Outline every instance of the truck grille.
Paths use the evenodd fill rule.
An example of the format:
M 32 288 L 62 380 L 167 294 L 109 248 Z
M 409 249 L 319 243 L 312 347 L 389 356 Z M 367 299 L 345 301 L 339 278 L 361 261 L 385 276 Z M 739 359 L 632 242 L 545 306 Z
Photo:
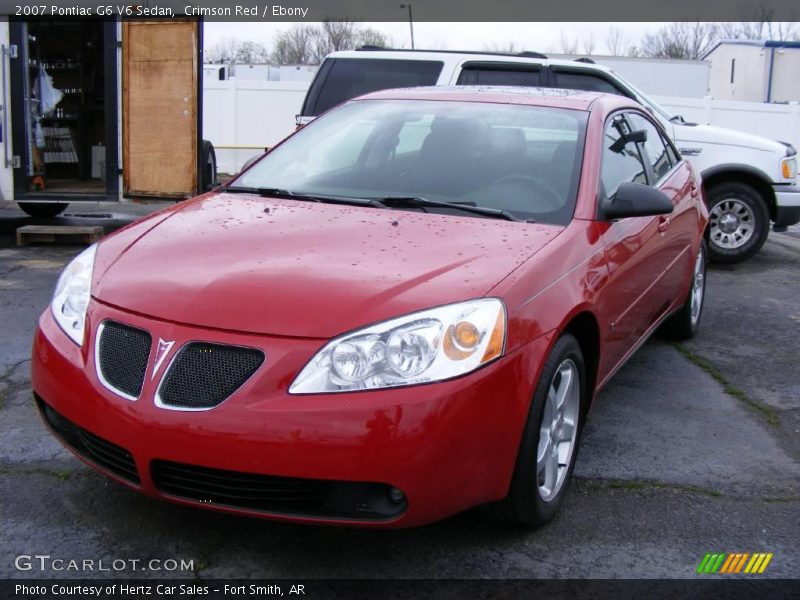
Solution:
M 188 410 L 203 410 L 217 406 L 244 384 L 265 361 L 264 353 L 257 349 L 200 342 L 192 342 L 182 347 L 171 364 L 158 391 L 158 402 L 163 405 Z
M 146 331 L 113 321 L 105 321 L 99 326 L 96 354 L 97 370 L 101 382 L 115 393 L 132 400 L 137 399 L 141 392 L 147 367 L 152 341 L 150 334 Z
M 156 460 L 151 463 L 152 479 L 157 489 L 164 494 L 206 504 L 270 513 L 301 516 L 369 520 L 387 520 L 400 515 L 407 509 L 405 497 L 390 499 L 390 486 L 377 483 L 331 481 L 263 475 L 203 467 L 161 460 Z

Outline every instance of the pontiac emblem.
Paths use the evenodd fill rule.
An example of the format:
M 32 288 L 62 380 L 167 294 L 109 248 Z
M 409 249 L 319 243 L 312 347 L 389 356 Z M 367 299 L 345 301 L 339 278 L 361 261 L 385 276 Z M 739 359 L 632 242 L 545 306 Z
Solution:
M 174 340 L 169 341 L 159 338 L 158 345 L 156 351 L 156 358 L 154 367 L 151 376 L 151 381 L 155 377 L 165 359 L 169 353 L 175 342 Z

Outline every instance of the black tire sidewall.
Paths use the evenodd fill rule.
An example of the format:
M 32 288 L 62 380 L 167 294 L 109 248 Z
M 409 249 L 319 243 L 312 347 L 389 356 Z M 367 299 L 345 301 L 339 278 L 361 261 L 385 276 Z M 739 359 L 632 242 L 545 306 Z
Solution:
M 217 165 L 215 151 L 211 142 L 206 140 L 202 140 L 200 160 L 202 167 L 201 193 L 209 190 L 216 183 L 217 175 Z M 211 163 L 211 168 L 208 164 Z
M 576 461 L 587 404 L 586 371 L 583 356 L 577 340 L 570 334 L 564 334 L 556 343 L 550 353 L 542 370 L 531 404 L 519 451 L 509 494 L 506 500 L 510 504 L 514 514 L 513 521 L 531 525 L 541 525 L 550 521 L 557 513 L 563 501 Z M 551 501 L 545 501 L 541 498 L 538 488 L 536 456 L 538 449 L 540 429 L 548 391 L 557 368 L 567 358 L 572 359 L 578 368 L 581 394 L 576 439 L 566 477 L 559 491 Z
M 69 203 L 47 203 L 25 202 L 19 202 L 18 205 L 20 209 L 30 216 L 36 218 L 52 218 L 57 216 L 65 211 Z
M 769 214 L 766 203 L 757 190 L 749 185 L 737 182 L 718 183 L 709 189 L 707 196 L 707 203 L 709 212 L 718 204 L 727 199 L 735 199 L 747 205 L 753 213 L 755 220 L 754 226 L 755 230 L 750 240 L 742 246 L 731 250 L 722 248 L 716 245 L 709 235 L 708 242 L 708 258 L 714 262 L 731 264 L 741 262 L 749 258 L 759 251 L 765 242 L 769 234 L 770 222 Z

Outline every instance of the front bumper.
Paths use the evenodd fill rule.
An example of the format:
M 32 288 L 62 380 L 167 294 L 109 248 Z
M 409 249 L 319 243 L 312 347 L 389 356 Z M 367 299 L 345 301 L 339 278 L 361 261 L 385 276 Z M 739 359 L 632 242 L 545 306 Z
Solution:
M 499 498 L 507 492 L 538 369 L 530 367 L 541 364 L 550 341 L 546 335 L 482 369 L 455 380 L 405 388 L 326 395 L 290 396 L 286 391 L 292 379 L 325 340 L 291 339 L 215 331 L 144 318 L 92 301 L 87 318 L 89 342 L 80 349 L 64 335 L 47 309 L 40 319 L 33 346 L 32 386 L 40 401 L 84 432 L 129 453 L 135 468 L 135 478 L 123 477 L 79 451 L 75 453 L 109 477 L 152 496 L 220 511 L 297 521 L 391 527 L 420 525 Z M 93 347 L 97 325 L 107 318 L 148 330 L 155 339 L 175 340 L 175 351 L 186 341 L 198 340 L 262 348 L 268 358 L 262 368 L 224 403 L 209 411 L 189 412 L 162 409 L 153 402 L 160 375 L 151 378 L 152 355 L 140 397 L 133 402 L 112 393 L 96 378 Z M 231 502 L 177 496 L 160 487 L 153 469 L 164 462 L 206 469 L 282 478 L 299 478 L 328 482 L 364 482 L 403 491 L 402 513 L 383 518 L 367 515 L 333 516 L 300 508 L 279 512 L 261 510 Z
M 773 185 L 776 201 L 775 221 L 774 226 L 777 228 L 784 228 L 796 224 L 800 221 L 800 186 L 796 185 Z

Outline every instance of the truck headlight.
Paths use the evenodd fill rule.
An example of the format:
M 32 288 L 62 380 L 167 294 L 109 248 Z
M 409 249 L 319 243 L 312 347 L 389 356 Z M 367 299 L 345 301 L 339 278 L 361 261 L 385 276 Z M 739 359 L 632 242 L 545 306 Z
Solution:
M 92 276 L 97 245 L 94 244 L 82 252 L 69 263 L 62 273 L 58 280 L 51 304 L 51 310 L 55 319 L 64 332 L 77 344 L 81 345 L 83 340 L 87 307 L 90 299 Z
M 505 307 L 499 299 L 490 298 L 470 301 L 434 308 L 379 323 L 338 337 L 326 344 L 301 371 L 290 387 L 289 392 L 293 394 L 325 393 L 396 387 L 449 379 L 471 372 L 501 356 L 505 347 L 506 319 Z
M 790 157 L 786 157 L 781 160 L 781 174 L 784 179 L 794 180 L 797 176 L 797 160 L 795 155 Z

